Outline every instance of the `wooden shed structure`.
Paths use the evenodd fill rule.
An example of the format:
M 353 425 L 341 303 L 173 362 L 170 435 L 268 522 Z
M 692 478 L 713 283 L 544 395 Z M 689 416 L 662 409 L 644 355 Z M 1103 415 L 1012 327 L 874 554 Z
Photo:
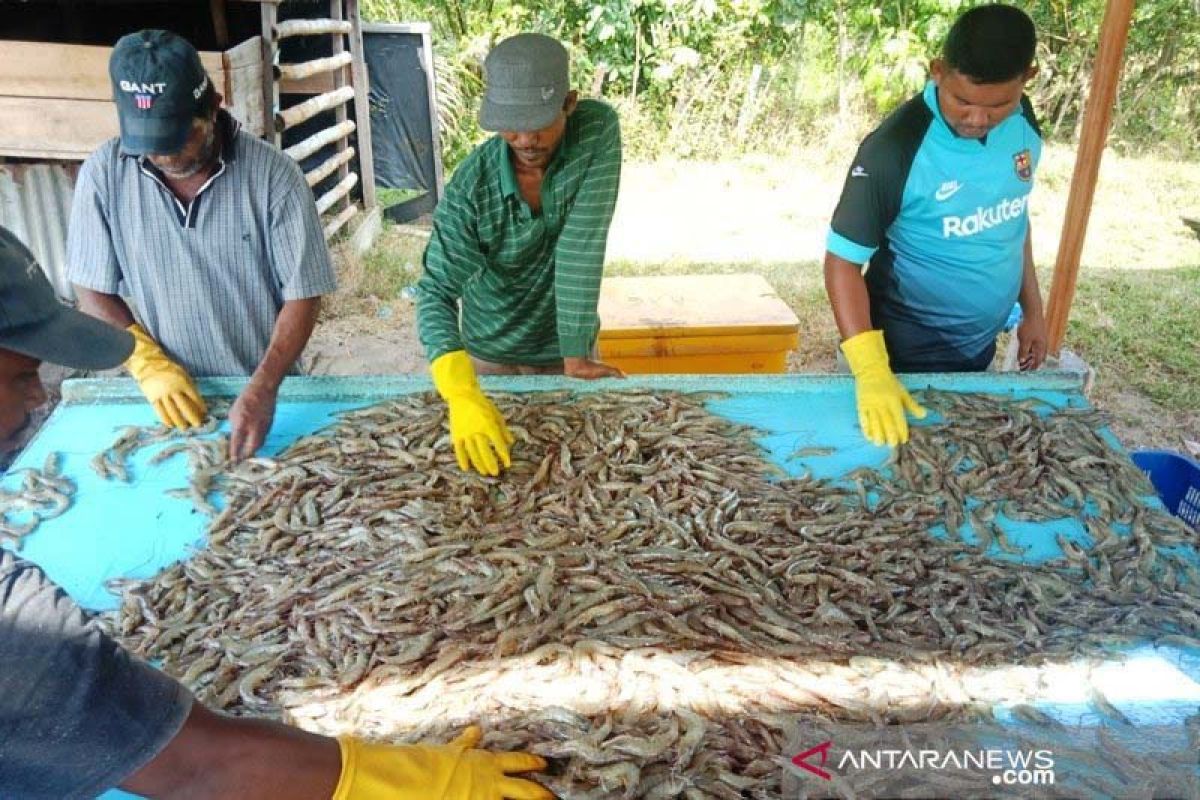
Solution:
M 0 0 L 0 50 L 0 120 L 0 163 L 25 168 L 36 162 L 79 162 L 119 130 L 108 74 L 108 58 L 119 36 L 145 28 L 169 29 L 193 42 L 228 109 L 247 130 L 280 146 L 300 163 L 314 192 L 328 238 L 338 232 L 363 207 L 369 210 L 376 206 L 369 124 L 368 87 L 358 0 L 60 0 L 56 2 L 16 3 Z

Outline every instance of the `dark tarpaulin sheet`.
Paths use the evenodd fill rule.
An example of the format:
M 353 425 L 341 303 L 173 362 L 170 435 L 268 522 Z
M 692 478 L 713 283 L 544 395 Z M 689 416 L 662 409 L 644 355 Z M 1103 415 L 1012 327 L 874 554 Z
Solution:
M 419 32 L 364 31 L 364 49 L 370 80 L 371 135 L 377 187 L 424 191 L 423 195 L 384 209 L 389 218 L 399 222 L 409 221 L 432 210 L 436 203 L 436 168 L 432 134 L 432 120 L 426 68 L 421 59 L 423 37 Z

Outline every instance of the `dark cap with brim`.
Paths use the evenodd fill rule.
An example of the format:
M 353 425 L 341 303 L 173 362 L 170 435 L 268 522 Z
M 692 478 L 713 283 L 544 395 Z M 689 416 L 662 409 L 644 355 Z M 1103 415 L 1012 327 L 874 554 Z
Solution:
M 181 117 L 136 117 L 120 115 L 120 137 L 122 150 L 133 155 L 173 155 L 182 151 L 188 139 L 192 126 L 192 116 Z
M 134 347 L 133 337 L 127 332 L 63 305 L 31 253 L 11 232 L 0 226 L 0 348 L 71 368 L 94 370 L 116 367 L 128 359 Z
M 209 78 L 195 49 L 189 42 L 170 32 L 161 30 L 143 30 L 120 39 L 114 47 L 109 63 L 109 72 L 120 124 L 121 146 L 125 152 L 138 155 L 148 154 L 171 155 L 181 152 L 187 141 L 193 118 L 202 115 L 212 92 Z
M 565 49 L 556 39 L 538 34 L 521 34 L 500 42 L 489 54 L 485 61 L 486 85 L 479 116 L 480 126 L 487 131 L 523 132 L 536 131 L 551 125 L 563 109 L 569 90 L 569 58 Z

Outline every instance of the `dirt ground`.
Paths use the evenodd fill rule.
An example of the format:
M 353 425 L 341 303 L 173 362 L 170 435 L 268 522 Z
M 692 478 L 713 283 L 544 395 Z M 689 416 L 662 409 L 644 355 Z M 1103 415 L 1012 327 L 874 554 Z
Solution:
M 401 298 L 379 306 L 379 310 L 374 313 L 360 311 L 322 321 L 314 333 L 302 361 L 303 371 L 315 375 L 350 375 L 418 373 L 426 371 L 426 362 L 416 334 L 414 304 L 409 300 Z

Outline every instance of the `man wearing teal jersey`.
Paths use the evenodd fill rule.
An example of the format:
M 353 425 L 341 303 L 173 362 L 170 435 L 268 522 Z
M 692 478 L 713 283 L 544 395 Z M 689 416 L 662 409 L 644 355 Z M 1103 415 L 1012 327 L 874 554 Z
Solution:
M 479 389 L 475 374 L 561 374 L 584 379 L 621 376 L 620 371 L 594 359 L 599 323 L 597 306 L 608 232 L 618 192 L 621 158 L 620 132 L 616 111 L 600 101 L 579 99 L 569 84 L 567 52 L 554 38 L 524 33 L 500 43 L 486 58 L 487 88 L 480 114 L 481 127 L 500 133 L 471 153 L 456 172 L 438 208 L 417 291 L 419 335 L 430 362 L 434 382 L 448 406 L 451 435 L 459 465 L 493 476 L 510 463 L 511 437 L 498 410 Z
M 1018 331 L 1022 370 L 1039 367 L 1046 353 L 1045 319 L 1032 256 L 1027 205 L 1042 147 L 1041 132 L 1023 87 L 1034 77 L 1035 30 L 1032 21 L 1019 9 L 997 4 L 973 8 L 954 22 L 924 91 L 897 109 L 862 143 L 849 172 L 828 234 L 825 267 L 826 286 L 843 342 L 841 347 L 855 376 L 859 421 L 868 440 L 895 445 L 908 440 L 907 410 L 919 418 L 925 414 L 892 372 L 955 372 L 987 369 L 995 352 L 995 340 L 1018 299 L 1025 317 Z

